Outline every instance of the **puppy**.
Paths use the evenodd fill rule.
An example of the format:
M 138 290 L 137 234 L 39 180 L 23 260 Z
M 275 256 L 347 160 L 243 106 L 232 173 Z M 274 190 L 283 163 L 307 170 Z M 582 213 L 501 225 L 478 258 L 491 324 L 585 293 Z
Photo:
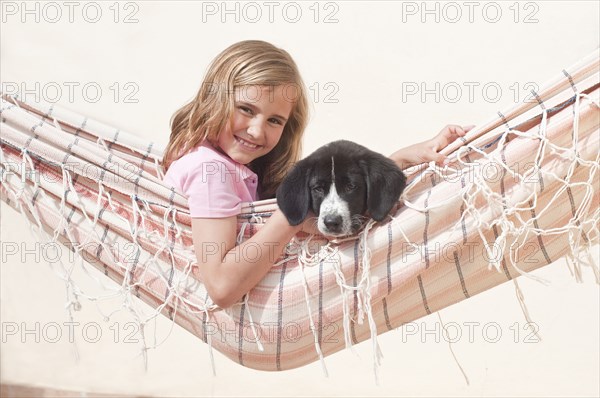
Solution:
M 377 221 L 382 221 L 397 202 L 406 185 L 406 177 L 392 160 L 351 141 L 339 140 L 328 144 L 320 148 L 306 158 L 296 163 L 279 187 L 276 194 L 278 205 L 291 225 L 298 225 L 306 218 L 310 209 L 318 218 L 317 229 L 325 236 L 339 237 L 355 233 L 361 226 L 367 215 Z

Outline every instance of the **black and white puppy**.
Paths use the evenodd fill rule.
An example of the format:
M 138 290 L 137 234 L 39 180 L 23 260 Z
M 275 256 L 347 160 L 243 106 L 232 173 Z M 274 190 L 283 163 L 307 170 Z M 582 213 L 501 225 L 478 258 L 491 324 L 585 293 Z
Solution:
M 351 141 L 340 140 L 328 144 L 318 149 L 308 157 L 296 163 L 277 190 L 277 203 L 291 225 L 297 225 L 304 221 L 310 209 L 318 218 L 317 226 L 322 235 L 339 237 L 355 233 L 361 226 L 367 215 L 377 221 L 382 221 L 397 202 L 406 185 L 406 177 L 392 160 Z

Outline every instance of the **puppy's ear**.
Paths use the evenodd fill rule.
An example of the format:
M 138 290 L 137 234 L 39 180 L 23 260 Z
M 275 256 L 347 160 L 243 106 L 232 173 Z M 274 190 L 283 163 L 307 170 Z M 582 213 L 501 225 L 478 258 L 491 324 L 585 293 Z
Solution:
M 382 221 L 397 202 L 406 185 L 406 178 L 404 174 L 396 164 L 390 159 L 376 152 L 372 152 L 358 162 L 363 171 L 367 184 L 367 208 L 372 218 L 376 221 Z
M 294 226 L 300 224 L 307 216 L 311 201 L 310 194 L 308 187 L 308 183 L 310 176 L 310 168 L 307 162 L 300 161 L 290 171 L 278 188 L 276 194 L 278 206 L 286 217 L 290 225 Z

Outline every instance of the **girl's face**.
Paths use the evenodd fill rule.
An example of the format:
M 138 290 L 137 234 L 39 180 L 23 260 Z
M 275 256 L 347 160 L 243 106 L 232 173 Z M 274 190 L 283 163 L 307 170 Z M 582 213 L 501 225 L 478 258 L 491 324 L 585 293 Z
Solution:
M 232 126 L 228 125 L 218 136 L 218 146 L 232 159 L 241 164 L 247 164 L 255 159 L 267 154 L 276 146 L 280 139 L 285 125 L 293 109 L 294 87 L 290 85 L 270 86 L 258 86 L 254 85 L 241 87 L 235 90 L 235 105 L 232 120 Z

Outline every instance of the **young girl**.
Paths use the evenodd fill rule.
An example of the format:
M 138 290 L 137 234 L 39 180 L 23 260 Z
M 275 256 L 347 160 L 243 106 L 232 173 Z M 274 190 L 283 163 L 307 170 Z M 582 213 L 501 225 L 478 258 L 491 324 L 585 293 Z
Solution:
M 263 41 L 251 41 L 235 42 L 214 59 L 195 98 L 176 112 L 171 121 L 171 136 L 162 162 L 166 172 L 164 181 L 187 195 L 192 223 L 192 236 L 200 274 L 213 302 L 224 309 L 237 302 L 262 279 L 280 256 L 290 239 L 300 231 L 315 233 L 314 221 L 308 220 L 299 226 L 290 226 L 280 211 L 275 212 L 263 227 L 243 244 L 236 246 L 236 215 L 240 213 L 241 204 L 274 197 L 277 187 L 301 154 L 301 141 L 308 118 L 308 102 L 305 87 L 295 63 L 287 52 Z M 469 130 L 458 126 L 448 126 L 433 139 L 395 152 L 391 157 L 401 168 L 430 161 L 444 162 L 444 156 L 436 152 Z M 246 245 L 262 249 L 251 259 L 244 258 Z

